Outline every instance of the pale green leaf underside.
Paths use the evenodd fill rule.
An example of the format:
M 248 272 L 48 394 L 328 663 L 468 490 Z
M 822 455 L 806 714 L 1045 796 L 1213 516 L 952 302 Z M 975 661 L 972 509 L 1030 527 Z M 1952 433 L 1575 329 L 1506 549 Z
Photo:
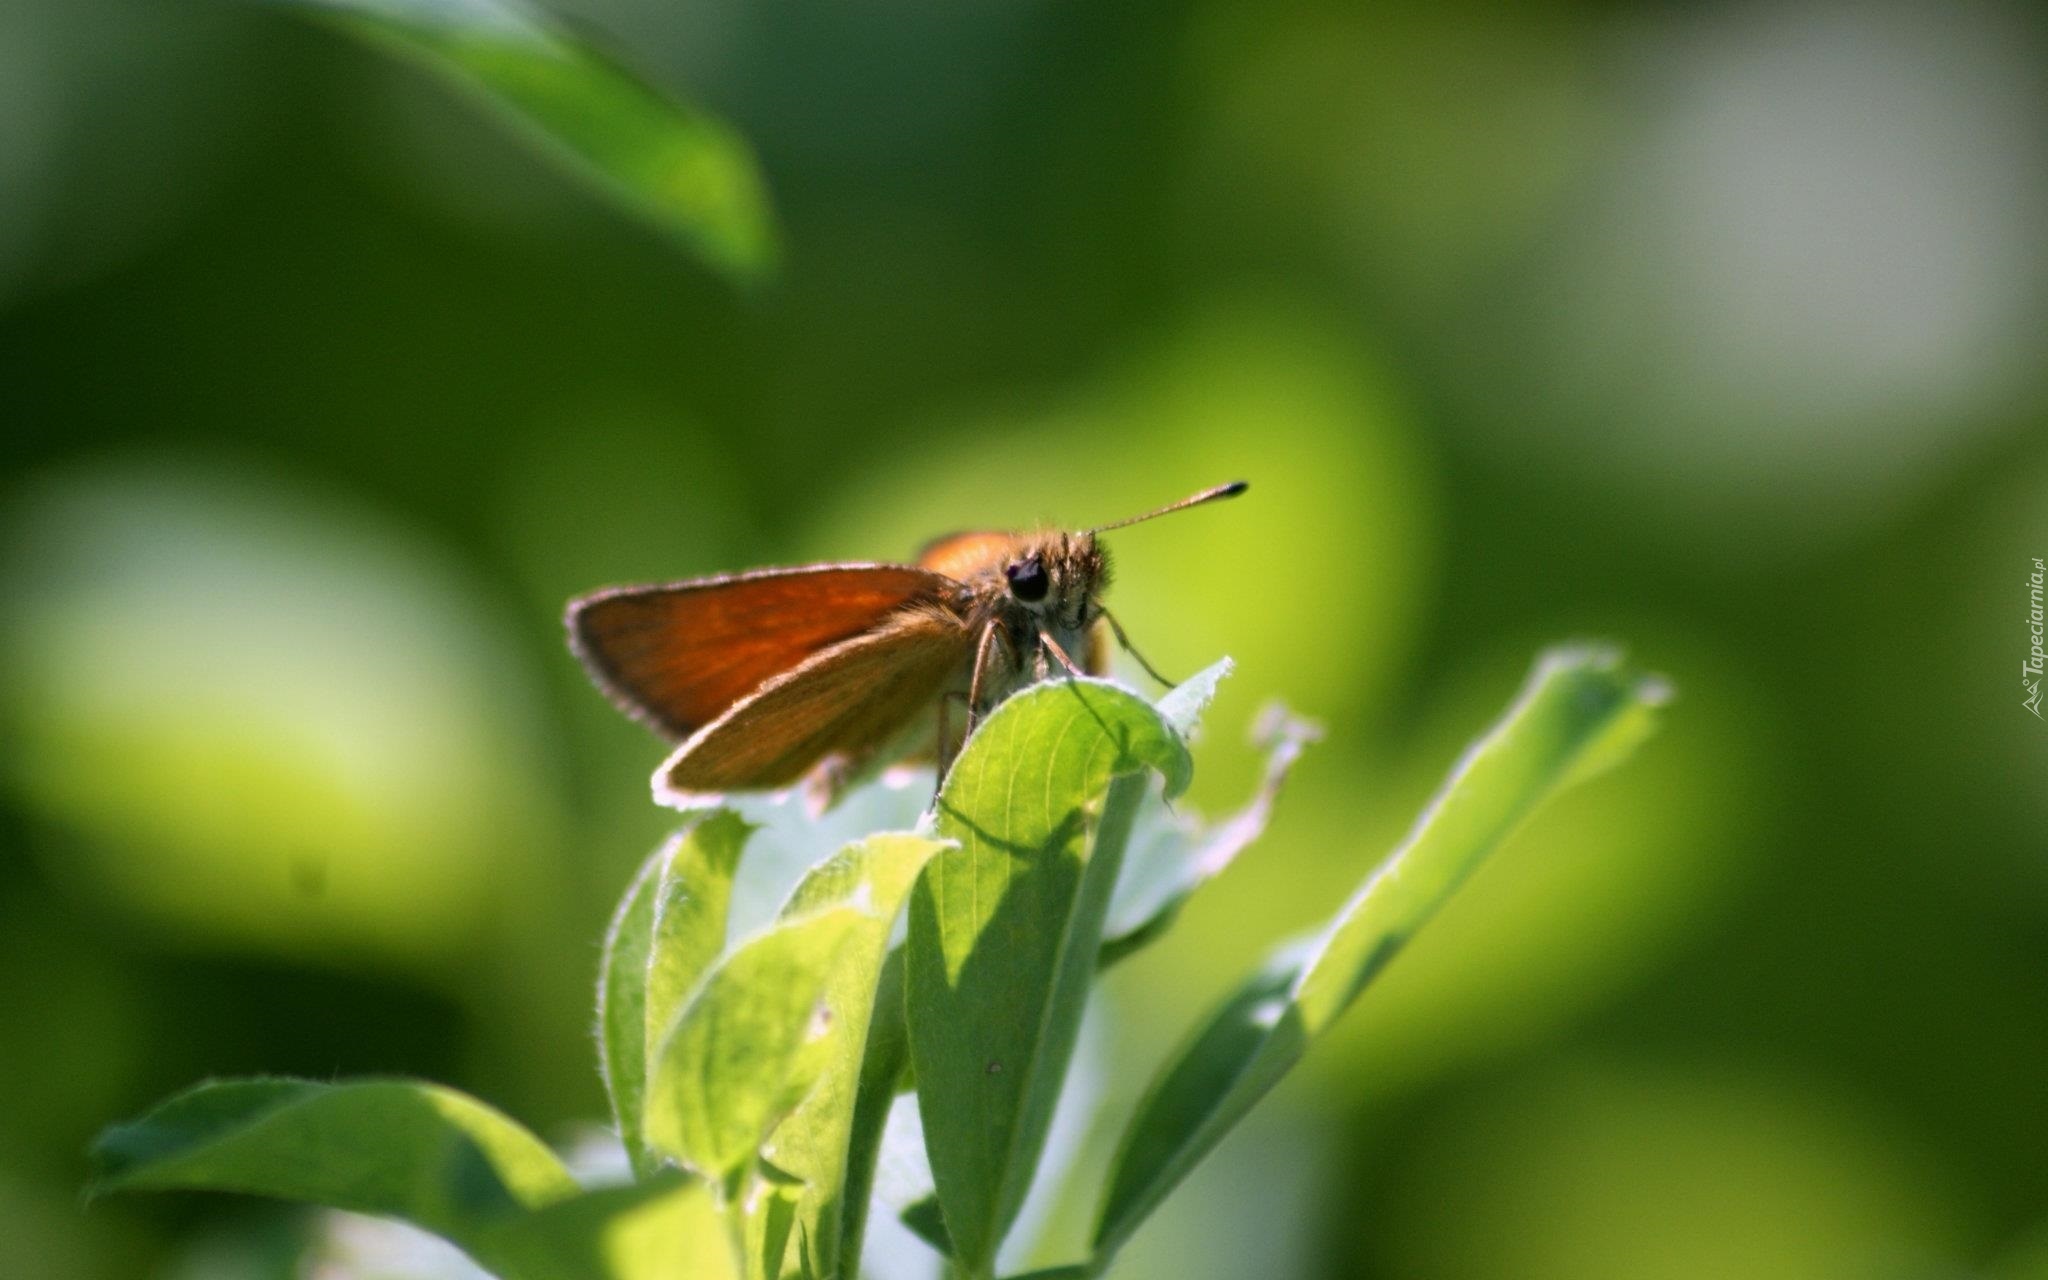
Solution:
M 488 104 L 574 174 L 624 208 L 682 242 L 705 262 L 744 285 L 772 275 L 778 252 L 765 183 L 747 144 L 726 124 L 669 97 L 517 0 L 276 0 L 331 17 L 337 24 L 414 61 Z
M 1193 739 L 1200 726 L 1201 718 L 1214 699 L 1222 681 L 1234 672 L 1234 661 L 1228 657 L 1222 658 L 1162 695 L 1154 706 L 1159 717 L 1184 739 Z
M 1210 824 L 1177 814 L 1163 804 L 1148 805 L 1139 817 L 1109 911 L 1099 961 L 1105 969 L 1162 937 L 1194 893 L 1225 871 L 1243 850 L 1263 835 L 1284 782 L 1306 746 L 1320 737 L 1320 729 L 1274 704 L 1261 713 L 1252 738 L 1268 752 L 1261 783 L 1247 804 L 1228 817 Z
M 948 1234 L 970 1274 L 984 1274 L 1028 1187 L 1071 1053 L 1126 837 L 1150 768 L 1162 774 L 1169 797 L 1185 789 L 1192 768 L 1183 737 L 1156 708 L 1123 687 L 1095 680 L 1061 680 L 1039 684 L 1010 699 L 992 714 L 954 764 L 938 802 L 938 830 L 961 846 L 934 859 L 912 895 L 906 961 L 908 1035 L 930 1161 Z M 1181 701 L 1199 706 L 1221 672 L 1212 668 Z
M 1626 669 L 1612 652 L 1568 646 L 1545 654 L 1516 701 L 1497 725 L 1468 749 L 1431 805 L 1403 842 L 1309 947 L 1281 954 L 1221 1006 L 1157 1077 L 1129 1125 L 1107 1186 L 1096 1239 L 1096 1265 L 1102 1267 L 1160 1201 L 1305 1051 L 1476 867 L 1549 796 L 1623 758 L 1653 731 L 1665 686 Z
M 839 907 L 779 923 L 737 947 L 707 974 L 655 1056 L 650 1075 L 644 1131 L 650 1144 L 716 1183 L 726 1183 L 750 1167 L 769 1128 L 795 1104 L 806 1084 L 798 1074 L 811 1055 L 805 1049 L 822 1034 L 820 1005 L 832 966 L 867 914 L 853 907 Z

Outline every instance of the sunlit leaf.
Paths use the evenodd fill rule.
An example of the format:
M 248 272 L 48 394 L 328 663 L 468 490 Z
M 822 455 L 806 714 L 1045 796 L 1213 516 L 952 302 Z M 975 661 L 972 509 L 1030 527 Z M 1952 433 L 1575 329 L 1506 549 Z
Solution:
M 655 1055 L 649 1078 L 645 1130 L 650 1145 L 676 1158 L 712 1182 L 735 1189 L 771 1126 L 791 1110 L 811 1081 L 803 1078 L 807 1066 L 823 1067 L 817 1050 L 806 1050 L 822 1038 L 830 1019 L 822 1002 L 833 965 L 868 914 L 857 907 L 839 907 L 778 923 L 739 946 L 707 974 Z
M 917 835 L 891 833 L 856 842 L 814 868 L 796 888 L 783 911 L 784 920 L 799 919 L 836 904 L 856 905 L 864 915 L 834 961 L 822 995 L 829 1017 L 815 1081 L 794 1111 L 775 1128 L 765 1150 L 766 1160 L 801 1186 L 792 1202 L 795 1212 L 790 1226 L 816 1274 L 834 1275 L 841 1253 L 841 1228 L 850 1187 L 865 1200 L 871 1174 L 873 1134 L 864 1135 L 860 1158 L 867 1166 L 853 1189 L 850 1182 L 858 1098 L 879 990 L 885 989 L 896 1006 L 882 1020 L 885 1041 L 901 1035 L 901 980 L 881 983 L 892 925 L 918 873 L 946 843 Z M 882 1054 L 900 1059 L 901 1050 L 884 1044 Z M 763 1212 L 775 1206 L 774 1198 L 763 1198 Z
M 1071 1055 L 1122 853 L 1150 768 L 1163 773 L 1169 797 L 1185 789 L 1192 767 L 1183 738 L 1157 709 L 1121 686 L 1089 679 L 1041 683 L 1009 700 L 991 715 L 953 766 L 938 802 L 938 830 L 962 846 L 935 858 L 912 895 L 907 950 L 907 1028 L 930 1159 L 948 1234 L 969 1274 L 985 1274 L 1030 1185 Z
M 739 1280 L 740 1274 L 707 1184 L 671 1168 L 637 1184 L 586 1191 L 489 1229 L 485 1249 L 508 1274 L 527 1280 Z
M 672 836 L 643 864 L 617 909 L 606 937 L 598 994 L 600 1064 L 621 1138 L 636 1169 L 644 1175 L 654 1168 L 642 1132 L 650 1044 L 658 1044 L 679 1012 L 684 998 L 723 948 L 733 877 L 750 828 L 734 814 L 719 810 Z
M 311 1202 L 411 1222 L 468 1250 L 487 1266 L 496 1265 L 491 1233 L 513 1218 L 570 1199 L 579 1189 L 560 1161 L 526 1129 L 476 1100 L 442 1087 L 396 1080 L 333 1085 L 298 1080 L 262 1079 L 201 1085 L 171 1099 L 138 1120 L 106 1130 L 95 1147 L 96 1191 L 175 1189 L 231 1191 Z
M 1548 797 L 1623 758 L 1652 732 L 1667 691 L 1661 682 L 1630 671 L 1611 652 L 1570 646 L 1546 654 L 1504 718 L 1466 752 L 1437 796 L 1404 841 L 1312 944 L 1285 950 L 1220 1007 L 1156 1078 L 1128 1127 L 1109 1180 L 1094 1244 L 1102 1266 L 1170 1190 L 1284 1074 L 1476 867 Z
M 1268 753 L 1263 779 L 1250 801 L 1232 816 L 1212 825 L 1176 813 L 1162 805 L 1147 807 L 1134 831 L 1104 929 L 1100 963 L 1104 969 L 1161 937 L 1194 893 L 1225 870 L 1243 850 L 1263 834 L 1282 785 L 1304 748 L 1320 736 L 1320 729 L 1274 705 L 1263 712 L 1252 736 Z
M 749 147 L 729 126 L 666 95 L 519 0 L 279 0 L 329 17 L 339 25 L 414 61 L 490 105 L 547 153 L 623 207 L 681 241 L 704 261 L 741 283 L 759 282 L 774 270 L 777 250 L 766 188 Z
M 795 1226 L 800 1183 L 793 1183 L 778 1177 L 764 1177 L 757 1170 L 743 1201 L 740 1234 L 742 1242 L 742 1276 L 747 1280 L 780 1280 L 784 1272 L 791 1236 Z

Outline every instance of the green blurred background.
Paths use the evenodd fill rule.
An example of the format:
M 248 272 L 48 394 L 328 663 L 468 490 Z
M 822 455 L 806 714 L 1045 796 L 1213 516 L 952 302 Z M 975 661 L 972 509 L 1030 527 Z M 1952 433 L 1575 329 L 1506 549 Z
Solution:
M 420 73 L 277 10 L 142 0 L 0 0 L 0 1276 L 339 1277 L 297 1257 L 308 1215 L 262 1202 L 179 1196 L 80 1205 L 85 1145 L 97 1128 L 205 1075 L 419 1073 L 471 1090 L 564 1142 L 603 1112 L 587 1027 L 597 939 L 616 892 L 666 824 L 645 793 L 659 747 L 591 691 L 560 644 L 560 604 L 591 586 L 817 558 L 898 558 L 929 533 L 992 522 L 1098 522 L 1240 475 L 1249 498 L 1116 535 L 1118 612 L 1156 665 L 1184 674 L 1227 651 L 1241 664 L 1212 717 L 1194 803 L 1233 805 L 1257 776 L 1243 726 L 1275 695 L 1327 723 L 1266 840 L 1105 991 L 1080 1073 L 1116 1116 L 1185 1026 L 1278 936 L 1323 916 L 1384 851 L 1546 640 L 1612 636 L 1680 689 L 1664 737 L 1520 837 L 1133 1245 L 1118 1277 L 2040 1278 L 2048 1256 L 2048 727 L 2021 707 L 2028 574 L 2048 543 L 2048 27 L 2039 8 L 2002 3 L 1028 4 L 800 6 L 768 0 L 580 0 L 572 6 L 656 81 L 721 113 L 758 148 L 787 238 L 780 283 L 744 298 Z M 1082 1202 L 1105 1133 L 1067 1132 Z M 1077 1211 L 1043 1213 L 1053 1259 Z

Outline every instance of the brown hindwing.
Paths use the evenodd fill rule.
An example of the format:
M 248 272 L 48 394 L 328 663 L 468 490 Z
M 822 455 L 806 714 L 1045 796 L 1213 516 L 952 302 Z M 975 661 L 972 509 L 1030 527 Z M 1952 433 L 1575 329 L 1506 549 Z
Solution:
M 678 797 L 787 786 L 796 782 L 828 754 L 860 759 L 904 730 L 914 716 L 928 709 L 968 662 L 975 637 L 967 622 L 948 608 L 936 606 L 904 609 L 872 631 L 828 648 L 771 680 L 684 742 L 655 773 L 656 792 Z

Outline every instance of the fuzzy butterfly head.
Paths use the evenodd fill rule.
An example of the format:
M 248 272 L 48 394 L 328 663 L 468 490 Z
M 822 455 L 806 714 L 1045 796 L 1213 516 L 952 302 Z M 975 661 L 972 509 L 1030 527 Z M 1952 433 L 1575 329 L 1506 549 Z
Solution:
M 1099 600 L 1109 581 L 1108 554 L 1092 533 L 1050 532 L 1019 537 L 1016 554 L 1002 566 L 1005 612 L 1021 612 L 1046 625 L 1077 631 L 1086 627 L 1099 615 Z

